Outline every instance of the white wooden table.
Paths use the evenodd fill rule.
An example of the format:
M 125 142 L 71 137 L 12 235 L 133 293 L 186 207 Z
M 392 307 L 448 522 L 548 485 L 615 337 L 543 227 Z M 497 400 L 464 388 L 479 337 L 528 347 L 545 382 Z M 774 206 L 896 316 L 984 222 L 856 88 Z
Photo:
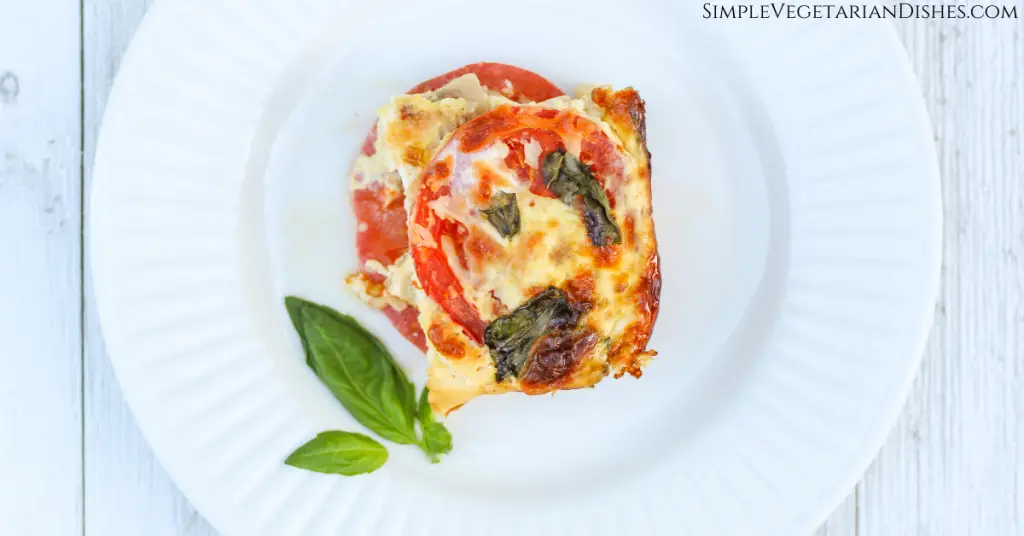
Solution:
M 97 130 L 118 63 L 150 0 L 0 0 L 0 535 L 203 536 L 216 533 L 179 493 L 154 459 L 121 397 L 98 330 L 82 236 Z M 860 484 L 817 534 L 835 536 L 997 536 L 1024 535 L 1024 21 L 912 21 L 896 23 L 917 71 L 933 121 L 942 174 L 945 206 L 943 285 L 935 327 L 914 392 L 889 441 Z

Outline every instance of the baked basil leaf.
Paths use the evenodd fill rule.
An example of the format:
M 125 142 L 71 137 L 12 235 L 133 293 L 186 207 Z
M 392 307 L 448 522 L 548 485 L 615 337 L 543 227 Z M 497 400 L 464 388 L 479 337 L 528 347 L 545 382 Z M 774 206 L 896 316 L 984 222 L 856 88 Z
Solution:
M 428 401 L 428 389 L 424 387 L 419 401 L 418 416 L 422 433 L 422 439 L 421 448 L 432 463 L 439 463 L 441 455 L 449 453 L 452 449 L 452 436 L 444 425 L 436 421 L 433 411 Z
M 285 461 L 287 465 L 315 472 L 351 476 L 373 472 L 384 464 L 388 458 L 388 453 L 384 446 L 375 440 L 362 434 L 342 431 L 327 431 L 320 434 L 294 451 Z
M 621 233 L 617 224 L 613 221 L 611 212 L 604 191 L 598 186 L 600 197 L 596 195 L 583 197 L 584 201 L 584 223 L 592 244 L 600 247 L 615 244 L 621 244 Z
M 487 219 L 503 237 L 507 238 L 516 235 L 520 229 L 520 212 L 517 205 L 515 193 L 499 192 L 492 197 L 490 208 L 480 210 L 485 215 Z
M 496 379 L 500 382 L 510 377 L 518 377 L 528 360 L 532 346 L 537 339 L 550 330 L 575 327 L 580 314 L 569 305 L 564 291 L 553 287 L 549 287 L 513 311 L 493 321 L 485 330 L 485 341 L 496 367 Z
M 614 220 L 607 196 L 602 186 L 594 177 L 588 166 L 563 148 L 550 153 L 546 156 L 542 165 L 542 173 L 546 186 L 566 204 L 572 206 L 579 195 L 583 201 L 583 219 L 592 243 L 598 247 L 621 243 L 621 232 Z
M 570 203 L 576 191 L 576 183 L 566 175 L 562 175 L 562 168 L 565 161 L 566 151 L 562 148 L 549 153 L 544 159 L 541 166 L 541 170 L 545 185 L 563 200 L 563 202 Z
M 381 342 L 357 323 L 353 318 L 323 306 L 297 298 L 287 298 L 286 303 L 307 354 L 307 361 L 320 379 L 356 420 L 383 438 L 399 444 L 419 444 L 415 428 L 416 401 L 415 388 Z

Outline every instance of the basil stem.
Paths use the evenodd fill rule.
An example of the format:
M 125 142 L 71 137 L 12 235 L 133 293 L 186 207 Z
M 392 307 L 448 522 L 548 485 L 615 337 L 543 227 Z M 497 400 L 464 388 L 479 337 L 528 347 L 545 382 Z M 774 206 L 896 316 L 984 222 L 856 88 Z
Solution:
M 428 402 L 428 389 L 424 388 L 421 395 L 418 408 L 418 418 L 420 423 L 422 434 L 421 448 L 432 463 L 439 463 L 441 455 L 449 453 L 452 449 L 452 436 L 444 425 L 436 421 L 434 414 Z

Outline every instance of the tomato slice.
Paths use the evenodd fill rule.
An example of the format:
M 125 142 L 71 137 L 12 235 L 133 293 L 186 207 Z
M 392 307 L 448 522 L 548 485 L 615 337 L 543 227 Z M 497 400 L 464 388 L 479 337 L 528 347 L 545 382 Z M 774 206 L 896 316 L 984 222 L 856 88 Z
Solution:
M 573 111 L 558 111 L 536 107 L 517 107 L 501 106 L 466 123 L 457 130 L 448 145 L 441 150 L 419 180 L 418 196 L 413 205 L 412 224 L 410 240 L 416 273 L 425 293 L 441 306 L 471 339 L 482 345 L 486 323 L 475 306 L 466 299 L 463 285 L 450 264 L 450 256 L 443 246 L 447 238 L 460 262 L 465 253 L 459 248 L 467 233 L 464 226 L 436 212 L 431 206 L 433 201 L 448 196 L 457 196 L 476 201 L 481 197 L 463 190 L 474 186 L 462 186 L 460 191 L 452 192 L 453 184 L 467 185 L 475 182 L 467 177 L 452 178 L 453 173 L 468 173 L 465 161 L 473 159 L 472 154 L 501 143 L 510 148 L 504 163 L 532 193 L 548 197 L 556 197 L 545 185 L 540 169 L 546 155 L 560 147 L 581 154 L 580 159 L 589 166 L 606 190 L 620 180 L 623 163 L 614 143 L 596 124 Z M 526 157 L 526 145 L 534 146 L 536 154 Z M 487 186 L 476 180 L 477 188 Z M 528 158 L 538 159 L 527 163 Z
M 408 93 L 418 93 L 436 90 L 458 77 L 468 74 L 475 74 L 480 81 L 482 86 L 490 90 L 503 93 L 508 98 L 517 102 L 537 102 L 564 95 L 558 87 L 540 75 L 518 67 L 499 63 L 482 62 L 465 66 L 422 83 L 411 89 Z
M 357 225 L 356 247 L 361 266 L 368 260 L 374 260 L 388 267 L 409 250 L 407 226 L 407 214 L 404 207 L 404 197 L 388 193 L 375 181 L 363 181 L 370 187 L 354 189 L 353 202 Z M 539 101 L 563 95 L 559 88 L 538 74 L 514 66 L 495 63 L 477 63 L 462 67 L 419 84 L 408 93 L 419 93 L 438 89 L 457 77 L 467 74 L 476 74 L 484 87 L 495 91 L 505 90 L 509 98 L 519 101 Z M 425 336 L 419 325 L 417 310 L 410 306 L 400 312 L 388 307 L 383 311 L 398 330 L 411 342 L 422 350 L 426 350 Z M 366 138 L 361 148 L 361 155 L 372 156 L 375 152 L 374 144 L 377 137 L 376 123 Z
M 460 242 L 459 235 L 465 231 L 452 222 L 437 215 L 427 206 L 430 201 L 450 194 L 450 186 L 441 185 L 435 192 L 428 185 L 420 189 L 421 194 L 414 207 L 413 220 L 422 229 L 432 237 L 432 246 L 413 246 L 412 253 L 417 276 L 424 291 L 447 311 L 454 321 L 463 326 L 469 336 L 479 344 L 483 344 L 483 336 L 486 325 L 476 308 L 466 300 L 461 283 L 450 266 L 448 257 L 442 247 L 442 236 L 447 236 L 456 243 Z M 428 180 L 434 185 L 449 179 L 451 171 L 451 165 L 443 160 L 431 165 L 424 180 Z

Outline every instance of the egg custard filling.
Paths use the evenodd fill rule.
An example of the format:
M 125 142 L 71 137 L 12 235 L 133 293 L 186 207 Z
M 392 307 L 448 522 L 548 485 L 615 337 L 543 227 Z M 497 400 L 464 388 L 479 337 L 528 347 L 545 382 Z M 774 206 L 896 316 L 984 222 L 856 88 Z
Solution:
M 408 339 L 427 351 L 429 404 L 444 415 L 479 395 L 517 391 L 534 394 L 592 386 L 608 375 L 638 377 L 655 352 L 646 349 L 660 305 L 660 267 L 652 215 L 650 157 L 647 148 L 644 103 L 634 89 L 584 88 L 574 99 L 515 71 L 487 71 L 468 65 L 464 74 L 448 78 L 437 88 L 395 97 L 379 111 L 377 124 L 351 174 L 362 268 L 346 281 L 368 303 L 384 311 Z

